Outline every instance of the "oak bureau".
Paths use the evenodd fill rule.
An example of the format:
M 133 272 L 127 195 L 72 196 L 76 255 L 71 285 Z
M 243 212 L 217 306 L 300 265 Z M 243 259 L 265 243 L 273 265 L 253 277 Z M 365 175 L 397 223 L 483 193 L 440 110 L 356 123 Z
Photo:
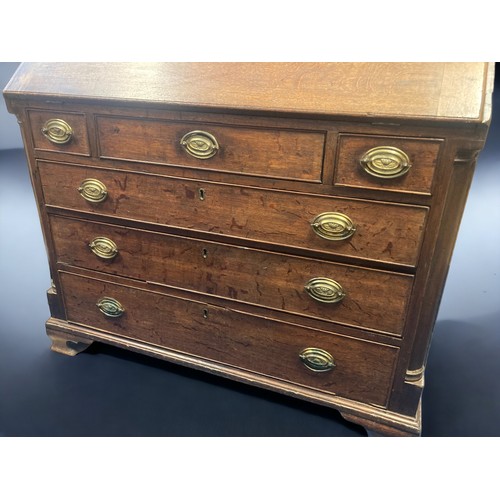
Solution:
M 485 143 L 490 117 L 494 65 L 477 63 L 33 63 L 21 65 L 3 93 L 10 112 L 16 113 L 22 132 L 48 253 L 52 282 L 48 294 L 51 316 L 45 325 L 54 351 L 73 356 L 97 340 L 331 407 L 348 419 L 382 435 L 420 435 L 421 402 L 427 353 L 450 259 L 477 156 Z

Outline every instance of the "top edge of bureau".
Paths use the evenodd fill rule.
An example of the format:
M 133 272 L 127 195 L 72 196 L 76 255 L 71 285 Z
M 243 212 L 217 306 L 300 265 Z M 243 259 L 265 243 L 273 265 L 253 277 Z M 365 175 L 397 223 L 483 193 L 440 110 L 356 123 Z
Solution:
M 21 64 L 3 92 L 7 101 L 21 99 L 78 101 L 107 104 L 146 105 L 176 108 L 191 108 L 231 113 L 252 113 L 303 116 L 322 118 L 350 117 L 362 120 L 388 120 L 392 117 L 400 121 L 452 122 L 466 124 L 489 124 L 495 64 L 478 62 L 468 63 L 207 63 L 51 63 L 35 62 Z

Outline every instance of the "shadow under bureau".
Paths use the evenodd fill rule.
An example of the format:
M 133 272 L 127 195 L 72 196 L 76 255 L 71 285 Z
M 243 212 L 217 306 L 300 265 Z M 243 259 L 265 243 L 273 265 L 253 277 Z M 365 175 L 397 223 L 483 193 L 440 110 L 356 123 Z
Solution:
M 21 65 L 4 92 L 9 110 L 16 114 L 21 127 L 45 239 L 53 284 L 48 292 L 51 317 L 45 324 L 55 352 L 75 355 L 95 341 L 108 343 L 331 407 L 348 419 L 382 435 L 419 435 L 426 358 L 451 255 L 477 156 L 484 145 L 490 120 L 493 65 L 478 63 L 38 63 Z

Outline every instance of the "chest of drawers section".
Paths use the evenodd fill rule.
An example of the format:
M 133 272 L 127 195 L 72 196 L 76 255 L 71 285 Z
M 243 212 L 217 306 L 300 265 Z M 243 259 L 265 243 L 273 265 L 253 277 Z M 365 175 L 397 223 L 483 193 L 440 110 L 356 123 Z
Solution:
M 471 170 L 453 171 L 456 158 L 472 164 L 481 142 L 442 125 L 364 123 L 360 120 L 272 116 L 255 113 L 217 113 L 189 108 L 172 110 L 150 104 L 141 106 L 84 101 L 48 103 L 25 97 L 11 104 L 21 123 L 47 246 L 53 285 L 48 295 L 52 313 L 46 327 L 55 351 L 76 355 L 93 341 L 106 342 L 302 398 L 340 410 L 346 418 L 386 434 L 413 435 L 420 433 L 420 404 L 426 355 L 450 251 L 465 198 L 463 182 L 470 182 Z

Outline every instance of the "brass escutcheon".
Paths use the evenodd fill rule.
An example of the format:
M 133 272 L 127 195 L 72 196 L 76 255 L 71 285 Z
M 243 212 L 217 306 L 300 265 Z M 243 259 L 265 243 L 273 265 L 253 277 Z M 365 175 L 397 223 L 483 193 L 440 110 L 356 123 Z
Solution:
M 304 287 L 307 292 L 314 300 L 325 303 L 336 303 L 342 301 L 346 295 L 341 285 L 332 279 L 323 277 L 317 277 L 308 281 Z
M 110 239 L 105 237 L 100 236 L 93 239 L 89 244 L 91 251 L 97 256 L 103 259 L 109 260 L 114 258 L 118 253 L 118 248 L 116 244 Z
M 192 156 L 199 159 L 208 159 L 214 156 L 219 151 L 219 145 L 215 137 L 211 134 L 204 131 L 197 130 L 186 133 L 182 138 L 180 142 L 181 145 L 186 152 Z
M 123 307 L 120 302 L 113 298 L 109 297 L 103 297 L 96 304 L 99 309 L 105 316 L 113 318 L 117 318 L 122 316 L 125 311 Z
M 411 167 L 410 160 L 407 154 L 403 151 L 397 148 L 389 146 L 381 146 L 369 150 L 360 161 L 360 164 L 367 173 L 375 177 L 388 179 L 400 177 L 406 174 Z
M 317 235 L 325 239 L 337 241 L 349 238 L 355 233 L 356 228 L 352 220 L 347 215 L 337 212 L 327 212 L 320 214 L 315 218 L 311 224 L 312 228 Z
M 99 203 L 105 200 L 108 194 L 106 186 L 100 181 L 96 179 L 85 179 L 80 185 L 78 189 L 81 196 L 86 200 L 92 203 Z
M 299 357 L 305 366 L 309 369 L 316 372 L 323 372 L 332 370 L 336 366 L 333 358 L 331 354 L 321 348 L 310 347 L 303 350 L 299 355 Z
M 51 119 L 46 121 L 41 130 L 43 135 L 51 142 L 57 144 L 64 144 L 68 143 L 71 139 L 73 135 L 73 131 L 71 127 L 68 123 L 61 119 Z

